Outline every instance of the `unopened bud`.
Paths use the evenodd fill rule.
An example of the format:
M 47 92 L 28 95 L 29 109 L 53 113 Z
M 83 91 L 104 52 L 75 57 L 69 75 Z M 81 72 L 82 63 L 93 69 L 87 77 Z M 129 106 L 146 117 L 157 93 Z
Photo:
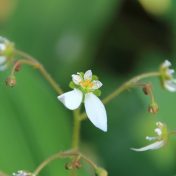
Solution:
M 82 167 L 81 163 L 79 162 L 81 161 L 76 161 L 74 164 L 75 168 L 78 169 Z
M 15 65 L 15 70 L 16 72 L 20 71 L 21 67 L 21 64 L 18 62 L 16 62 Z
M 103 168 L 98 167 L 95 171 L 96 175 L 97 176 L 108 176 L 108 172 Z
M 155 103 L 151 103 L 153 104 L 150 104 L 148 108 L 148 112 L 153 113 L 151 114 L 156 114 L 159 110 L 159 108 L 157 104 Z
M 68 170 L 72 170 L 73 168 L 73 167 L 70 163 L 66 163 L 65 165 L 65 169 Z
M 145 84 L 143 87 L 143 91 L 145 95 L 151 95 L 149 94 L 153 91 L 152 90 L 151 84 Z
M 6 84 L 7 86 L 14 87 L 16 84 L 16 80 L 15 76 L 9 76 L 6 80 Z
M 67 170 L 78 169 L 82 167 L 81 163 L 79 162 L 81 161 L 74 161 L 70 163 L 66 163 L 65 166 L 66 171 Z

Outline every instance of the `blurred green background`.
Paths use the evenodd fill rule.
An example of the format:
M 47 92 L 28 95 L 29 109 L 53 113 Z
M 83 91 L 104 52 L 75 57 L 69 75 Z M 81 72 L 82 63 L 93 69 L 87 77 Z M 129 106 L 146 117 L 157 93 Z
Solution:
M 84 71 L 91 69 L 97 74 L 104 85 L 102 89 L 102 97 L 106 96 L 119 85 L 126 80 L 137 74 L 158 69 L 160 63 L 167 59 L 173 62 L 173 66 L 176 67 L 176 0 L 170 0 L 91 0 L 87 1 L 81 0 L 49 0 L 0 0 L 0 35 L 4 36 L 15 42 L 16 47 L 30 54 L 39 59 L 50 73 L 65 90 L 69 90 L 68 84 L 71 79 L 70 75 L 79 71 Z M 160 109 L 159 113 L 153 116 L 146 111 L 149 101 L 148 97 L 144 96 L 140 89 L 131 90 L 121 95 L 106 106 L 108 117 L 108 132 L 104 133 L 97 129 L 88 121 L 83 122 L 81 134 L 82 142 L 82 149 L 97 162 L 108 170 L 110 176 L 142 176 L 176 176 L 176 141 L 174 137 L 169 141 L 168 145 L 159 150 L 139 153 L 130 150 L 129 147 L 141 147 L 149 143 L 145 140 L 145 136 L 154 134 L 155 122 L 159 120 L 166 123 L 173 131 L 176 127 L 176 95 L 162 89 L 158 80 L 154 78 L 147 81 L 153 83 L 154 93 Z M 58 101 L 55 93 L 52 89 L 36 70 L 25 66 L 17 76 L 17 86 L 12 89 L 5 86 L 4 81 L 10 72 L 1 73 L 0 80 L 0 100 L 1 104 L 0 111 L 0 169 L 8 173 L 23 169 L 33 171 L 39 163 L 49 156 L 61 150 L 69 149 L 72 132 L 72 121 L 71 112 L 63 107 Z M 64 161 L 55 161 L 41 173 L 45 176 L 68 175 L 69 171 L 64 170 Z M 80 170 L 79 176 L 93 176 L 93 173 L 86 174 L 89 168 L 87 166 Z

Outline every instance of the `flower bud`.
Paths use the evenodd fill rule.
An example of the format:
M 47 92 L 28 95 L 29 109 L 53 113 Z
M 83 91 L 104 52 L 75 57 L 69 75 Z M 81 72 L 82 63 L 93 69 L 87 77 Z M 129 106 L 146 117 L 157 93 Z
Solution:
M 6 84 L 7 86 L 14 87 L 16 84 L 16 80 L 15 76 L 9 76 L 6 80 Z
M 96 175 L 97 176 L 108 176 L 108 175 L 107 171 L 103 168 L 98 167 L 98 169 L 97 167 L 95 171 Z
M 159 108 L 157 104 L 158 103 L 153 102 L 155 103 L 151 103 L 148 108 L 148 112 L 153 113 L 151 114 L 156 114 L 159 110 Z
M 68 170 L 72 170 L 73 168 L 73 167 L 70 163 L 66 163 L 65 165 L 65 169 Z
M 66 171 L 67 170 L 78 169 L 82 167 L 82 166 L 79 160 L 76 160 L 70 163 L 66 163 L 65 166 Z
M 15 64 L 15 70 L 16 72 L 20 71 L 21 67 L 21 64 L 17 61 Z
M 150 95 L 151 91 L 152 93 L 152 88 L 150 84 L 145 84 L 143 87 L 143 91 L 145 95 Z

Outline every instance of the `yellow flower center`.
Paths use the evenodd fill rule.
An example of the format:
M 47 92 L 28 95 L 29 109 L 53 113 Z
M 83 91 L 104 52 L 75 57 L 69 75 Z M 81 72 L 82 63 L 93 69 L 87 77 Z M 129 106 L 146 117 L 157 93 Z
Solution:
M 89 80 L 85 80 L 85 81 L 80 82 L 80 85 L 84 88 L 92 88 L 93 87 L 93 83 Z

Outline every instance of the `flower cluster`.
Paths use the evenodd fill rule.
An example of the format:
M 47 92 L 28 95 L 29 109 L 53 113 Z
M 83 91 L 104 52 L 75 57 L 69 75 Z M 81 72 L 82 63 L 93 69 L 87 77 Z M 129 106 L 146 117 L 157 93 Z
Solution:
M 171 64 L 172 65 L 170 61 L 166 60 L 165 61 L 160 67 L 161 78 L 161 82 L 164 88 L 169 91 L 171 92 L 175 92 L 176 90 L 176 79 L 174 79 L 173 75 L 175 71 L 173 70 L 175 69 L 170 69 Z
M 100 93 L 99 89 L 102 85 L 102 83 L 98 80 L 97 76 L 93 75 L 91 70 L 89 70 L 84 73 L 80 73 L 74 74 L 72 76 L 72 82 L 70 83 L 70 87 L 74 89 L 59 96 L 58 97 L 58 98 L 68 109 L 73 110 L 77 109 L 81 104 L 83 102 L 85 106 L 86 113 L 90 121 L 98 128 L 104 131 L 107 131 L 107 116 L 105 108 L 103 104 L 99 98 L 96 96 L 99 96 L 101 92 Z
M 155 150 L 160 148 L 164 146 L 167 142 L 169 134 L 167 128 L 168 127 L 164 124 L 160 122 L 157 122 L 156 124 L 157 128 L 154 129 L 156 130 L 154 130 L 157 135 L 158 136 L 151 137 L 147 136 L 146 139 L 146 140 L 151 141 L 157 141 L 153 143 L 144 147 L 140 148 L 136 149 L 138 148 L 131 148 L 132 150 L 140 152 L 143 151 L 151 150 Z

